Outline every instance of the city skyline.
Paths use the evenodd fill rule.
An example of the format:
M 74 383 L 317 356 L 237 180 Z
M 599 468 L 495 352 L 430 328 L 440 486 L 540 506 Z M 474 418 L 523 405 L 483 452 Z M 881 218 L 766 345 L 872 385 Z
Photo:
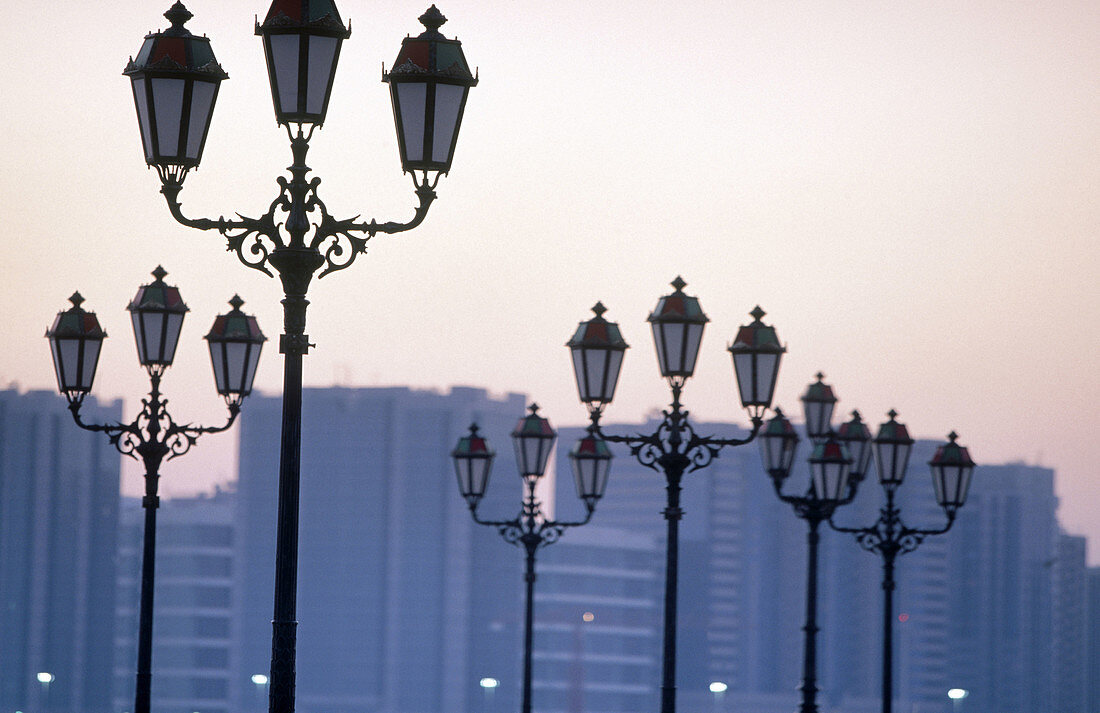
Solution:
M 917 437 L 941 439 L 954 428 L 980 463 L 1028 462 L 1056 468 L 1061 520 L 1100 553 L 1100 521 L 1094 515 L 1100 445 L 1092 435 L 1100 378 L 1092 364 L 1100 332 L 1086 316 L 1100 307 L 1096 248 L 1100 96 L 1094 91 L 1100 9 L 1080 1 L 1034 6 L 934 3 L 911 7 L 697 2 L 673 7 L 616 7 L 569 2 L 532 9 L 510 3 L 457 0 L 439 5 L 482 80 L 471 92 L 453 169 L 424 225 L 404 236 L 374 238 L 361 264 L 313 284 L 307 333 L 318 346 L 305 360 L 306 385 L 472 385 L 529 394 L 558 426 L 583 422 L 564 342 L 598 299 L 631 345 L 610 419 L 635 422 L 666 403 L 644 318 L 679 273 L 711 318 L 696 378 L 685 387 L 684 403 L 703 420 L 742 421 L 725 344 L 758 303 L 788 347 L 775 401 L 794 415 L 798 396 L 819 369 L 836 388 L 844 414 L 857 407 L 873 425 L 894 407 Z M 129 1 L 95 10 L 64 0 L 1 30 L 13 65 L 4 93 L 12 127 L 0 140 L 10 163 L 0 176 L 19 246 L 9 257 L 0 299 L 8 308 L 13 348 L 0 355 L 0 383 L 54 389 L 43 331 L 76 289 L 109 333 L 94 393 L 102 400 L 123 397 L 128 416 L 145 390 L 123 307 L 159 263 L 191 307 L 177 360 L 163 387 L 182 421 L 209 422 L 221 413 L 200 338 L 236 292 L 270 338 L 256 384 L 266 394 L 279 390 L 279 284 L 240 266 L 217 235 L 189 231 L 172 221 L 143 162 L 130 89 L 120 71 L 170 4 Z M 341 55 L 328 122 L 315 138 L 309 161 L 333 210 L 381 220 L 407 220 L 415 203 L 407 177 L 401 177 L 381 64 L 389 65 L 426 4 L 344 2 L 339 7 L 355 31 Z M 290 157 L 275 122 L 253 18 L 267 5 L 192 0 L 190 30 L 208 36 L 230 79 L 222 86 L 202 166 L 189 177 L 180 199 L 188 215 L 257 214 L 265 207 Z M 201 445 L 189 463 L 166 466 L 165 493 L 201 490 L 233 477 L 232 434 Z

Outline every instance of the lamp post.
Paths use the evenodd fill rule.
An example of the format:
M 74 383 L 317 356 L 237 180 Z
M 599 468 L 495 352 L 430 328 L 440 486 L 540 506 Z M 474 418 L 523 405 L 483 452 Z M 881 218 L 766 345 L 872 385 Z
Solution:
M 830 421 L 836 398 L 831 387 L 823 382 L 823 375 L 818 373 L 816 382 L 811 384 L 802 398 L 808 435 L 814 442 L 813 450 L 808 460 L 811 472 L 810 483 L 805 495 L 790 495 L 783 492 L 783 485 L 790 474 L 799 438 L 792 425 L 779 408 L 759 433 L 764 465 L 780 500 L 792 506 L 796 515 L 808 523 L 808 549 L 805 623 L 803 627 L 804 637 L 803 677 L 801 685 L 801 713 L 817 713 L 816 650 L 819 525 L 831 517 L 836 508 L 851 502 L 868 465 L 870 434 L 857 413 L 835 432 L 831 429 Z
M 512 434 L 517 463 L 525 492 L 519 514 L 510 520 L 483 520 L 478 516 L 477 508 L 487 486 L 494 454 L 474 423 L 467 435 L 460 438 L 452 454 L 461 494 L 466 500 L 475 523 L 497 528 L 504 540 L 523 548 L 525 555 L 525 599 L 522 713 L 532 713 L 533 596 L 536 577 L 536 553 L 541 548 L 557 542 L 566 528 L 582 526 L 590 521 L 597 502 L 604 495 L 612 456 L 606 442 L 591 430 L 576 443 L 570 455 L 578 497 L 584 502 L 586 514 L 583 520 L 572 522 L 557 521 L 547 518 L 535 493 L 537 484 L 544 474 L 556 435 L 548 420 L 539 416 L 537 405 L 531 404 L 528 415 L 520 420 Z
M 206 339 L 208 343 L 217 391 L 228 405 L 229 417 L 222 426 L 211 427 L 177 424 L 167 410 L 167 401 L 160 393 L 161 377 L 173 361 L 187 307 L 181 298 L 178 289 L 163 282 L 166 272 L 158 265 L 152 283 L 141 287 L 129 305 L 139 360 L 150 378 L 150 390 L 139 414 L 128 424 L 89 424 L 79 416 L 84 397 L 91 390 L 103 340 L 107 337 L 95 314 L 82 309 L 83 298 L 77 292 L 70 298 L 72 308 L 59 313 L 46 335 L 50 343 L 59 390 L 67 399 L 74 422 L 85 430 L 104 433 L 120 453 L 143 462 L 145 489 L 142 505 L 145 510 L 135 698 L 135 713 L 149 713 L 150 705 L 153 612 L 157 495 L 161 463 L 186 453 L 201 435 L 226 431 L 238 417 L 243 399 L 250 393 L 264 338 L 254 317 L 246 315 L 239 309 L 244 302 L 236 295 L 231 300 L 232 311 L 217 317 Z
M 830 519 L 829 524 L 834 530 L 852 534 L 864 550 L 881 555 L 883 562 L 883 596 L 882 712 L 891 713 L 893 696 L 892 675 L 893 594 L 896 588 L 895 563 L 897 556 L 917 549 L 925 537 L 946 533 L 952 526 L 958 510 L 965 502 L 975 465 L 966 448 L 956 444 L 957 434 L 951 432 L 948 443 L 940 445 L 929 463 L 937 502 L 944 509 L 947 520 L 943 528 L 911 528 L 902 521 L 900 508 L 895 503 L 896 491 L 903 484 L 913 441 L 905 426 L 896 420 L 897 413 L 891 409 L 888 421 L 882 424 L 874 440 L 875 463 L 880 483 L 884 489 L 886 501 L 878 519 L 870 526 L 858 528 L 838 526 Z
M 215 59 L 208 38 L 195 36 L 183 26 L 193 15 L 178 1 L 164 14 L 172 26 L 163 32 L 150 33 L 123 73 L 131 80 L 146 163 L 156 168 L 171 215 L 184 226 L 220 232 L 243 264 L 271 276 L 277 272 L 284 290 L 284 332 L 279 339 L 284 368 L 271 669 L 269 696 L 271 713 L 293 713 L 295 684 L 297 556 L 301 429 L 302 359 L 312 345 L 305 331 L 308 286 L 312 279 L 349 267 L 376 233 L 392 234 L 416 228 L 425 218 L 440 177 L 450 170 L 468 92 L 479 80 L 470 70 L 458 41 L 445 38 L 438 29 L 447 20 L 434 5 L 419 18 L 426 31 L 404 39 L 393 67 L 381 79 L 389 84 L 403 172 L 411 173 L 419 205 L 408 223 L 333 218 L 317 191 L 320 178 L 306 179 L 310 169 L 305 160 L 314 131 L 324 123 L 341 45 L 350 34 L 332 0 L 274 0 L 264 20 L 254 30 L 262 38 L 277 123 L 286 127 L 293 160 L 289 179 L 280 176 L 275 198 L 261 217 L 193 219 L 183 215 L 178 198 L 188 172 L 199 165 L 220 83 L 228 76 Z
M 780 344 L 774 328 L 760 322 L 765 313 L 757 306 L 752 312 L 753 323 L 741 327 L 728 349 L 732 356 L 741 401 L 752 421 L 752 430 L 746 439 L 705 438 L 696 434 L 679 399 L 684 385 L 693 373 L 705 325 L 709 321 L 696 298 L 682 292 L 686 284 L 679 276 L 671 283 L 675 292 L 662 297 L 647 320 L 651 323 L 660 373 L 668 381 L 672 395 L 671 409 L 663 411 L 663 420 L 652 433 L 627 436 L 605 434 L 598 423 L 604 407 L 612 401 L 624 354 L 628 347 L 616 323 L 609 322 L 602 316 L 607 309 L 599 302 L 593 308 L 596 317 L 581 323 L 569 343 L 580 400 L 586 405 L 591 423 L 589 433 L 609 442 L 627 444 L 638 462 L 666 476 L 667 503 L 663 514 L 667 522 L 666 565 L 662 667 L 661 713 L 675 713 L 676 691 L 676 643 L 679 521 L 683 513 L 680 507 L 681 480 L 686 473 L 708 466 L 724 447 L 742 445 L 751 441 L 760 429 L 763 414 L 770 405 L 784 348 Z

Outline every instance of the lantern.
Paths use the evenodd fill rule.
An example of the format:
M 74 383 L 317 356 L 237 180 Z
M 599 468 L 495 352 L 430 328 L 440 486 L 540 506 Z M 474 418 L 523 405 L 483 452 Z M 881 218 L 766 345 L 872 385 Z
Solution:
M 255 33 L 262 38 L 277 124 L 284 125 L 292 123 L 322 125 L 326 114 L 342 42 L 351 35 L 350 25 L 345 28 L 333 0 L 273 0 L 263 24 L 256 23 Z
M 578 497 L 584 501 L 589 511 L 593 510 L 597 501 L 603 496 L 607 483 L 612 458 L 612 454 L 606 440 L 590 432 L 585 436 L 579 439 L 569 454 Z
M 888 414 L 890 420 L 882 424 L 877 435 L 874 440 L 876 464 L 880 482 L 885 488 L 895 488 L 901 485 L 905 477 L 910 451 L 914 441 L 909 435 L 906 426 L 896 421 L 896 412 L 892 409 Z
M 525 417 L 520 419 L 512 435 L 518 469 L 522 478 L 539 478 L 544 474 L 556 435 L 548 420 L 537 415 L 538 405 L 533 403 L 529 408 L 530 413 Z
M 829 504 L 835 504 L 844 499 L 848 487 L 851 459 L 846 447 L 830 432 L 827 437 L 817 442 L 809 459 L 811 470 L 811 493 L 816 500 Z
M 460 438 L 451 455 L 453 460 L 461 494 L 471 507 L 475 507 L 485 493 L 495 453 L 490 449 L 486 440 L 478 434 L 478 427 L 476 423 L 471 425 L 469 434 Z
M 829 433 L 830 429 L 831 416 L 837 400 L 830 385 L 823 383 L 823 374 L 819 372 L 816 376 L 817 381 L 810 384 L 801 398 L 803 408 L 807 434 L 812 439 L 820 439 Z
M 187 307 L 180 297 L 178 288 L 165 284 L 163 278 L 168 273 L 159 265 L 152 273 L 155 278 L 154 282 L 140 287 L 136 295 L 127 308 L 131 312 L 133 328 L 140 363 L 147 368 L 165 368 L 172 364 Z
M 797 448 L 799 438 L 790 421 L 786 418 L 781 409 L 777 407 L 773 418 L 766 421 L 758 437 L 760 441 L 762 457 L 766 472 L 776 481 L 780 481 L 786 478 L 790 473 Z
M 662 297 L 648 319 L 651 324 L 661 374 L 666 378 L 689 378 L 693 373 L 704 328 L 709 319 L 703 312 L 697 298 L 686 295 L 681 289 L 688 284 L 678 276 L 671 284 L 675 290 L 672 294 Z
M 865 476 L 870 463 L 872 452 L 871 444 L 872 438 L 870 430 L 862 420 L 858 411 L 853 410 L 851 420 L 840 425 L 837 432 L 837 439 L 846 445 L 852 457 L 853 462 L 849 470 L 849 478 L 855 482 L 861 482 Z
M 437 30 L 447 20 L 433 4 L 418 20 L 427 28 L 417 37 L 405 37 L 392 70 L 383 73 L 383 81 L 389 84 L 401 160 L 404 172 L 415 170 L 449 172 L 455 149 L 469 89 L 479 82 L 470 71 L 459 41 L 448 39 Z
M 237 294 L 228 303 L 233 307 L 230 312 L 217 316 L 210 331 L 205 337 L 208 343 L 217 391 L 228 400 L 238 402 L 250 394 L 265 336 L 261 332 L 255 317 L 242 312 L 240 308 L 244 302 Z
M 957 435 L 954 431 L 948 435 L 949 442 L 939 446 L 929 464 L 931 468 L 937 502 L 951 514 L 965 503 L 975 463 L 970 456 L 967 448 L 956 444 Z
M 199 164 L 206 139 L 220 83 L 229 77 L 214 57 L 208 37 L 195 37 L 183 25 L 193 16 L 178 0 L 164 15 L 172 25 L 167 31 L 148 34 L 136 58 L 131 58 L 123 73 L 131 80 L 146 162 L 163 170 L 172 167 L 189 169 Z
M 59 391 L 71 400 L 79 399 L 91 390 L 103 340 L 107 335 L 98 322 L 95 313 L 82 310 L 83 297 L 76 291 L 69 299 L 73 306 L 69 309 L 59 313 L 45 335 L 49 340 Z
M 775 329 L 761 322 L 761 318 L 766 314 L 758 305 L 750 314 L 755 319 L 751 324 L 740 328 L 734 341 L 727 347 L 732 357 L 742 405 L 755 417 L 759 417 L 771 404 L 777 379 L 781 356 L 786 350 L 779 342 Z
M 566 345 L 570 348 L 579 396 L 581 401 L 597 408 L 610 402 L 613 398 L 625 351 L 629 346 L 622 337 L 618 325 L 607 321 L 602 315 L 607 309 L 598 302 L 592 309 L 596 317 L 580 323 L 575 334 Z

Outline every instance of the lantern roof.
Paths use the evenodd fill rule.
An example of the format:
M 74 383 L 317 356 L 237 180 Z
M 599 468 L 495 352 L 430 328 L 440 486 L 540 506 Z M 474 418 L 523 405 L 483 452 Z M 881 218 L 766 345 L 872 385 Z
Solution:
M 648 321 L 652 322 L 705 323 L 710 321 L 702 310 L 698 298 L 686 295 L 682 290 L 688 284 L 678 275 L 670 284 L 675 290 L 672 294 L 662 297 L 654 310 L 648 317 Z
M 434 4 L 418 19 L 427 29 L 416 37 L 407 36 L 402 42 L 401 49 L 392 69 L 388 73 L 384 72 L 382 81 L 389 81 L 392 75 L 419 75 L 447 80 L 451 82 L 469 86 L 476 86 L 478 79 L 470 70 L 459 41 L 448 39 L 438 30 L 447 20 Z
M 956 440 L 958 436 L 953 430 L 948 436 L 949 442 L 938 447 L 929 464 L 934 467 L 975 467 L 975 463 L 972 459 L 966 447 L 957 444 Z
M 164 283 L 163 279 L 168 273 L 160 265 L 151 273 L 155 279 L 152 283 L 139 287 L 137 294 L 126 308 L 131 311 L 159 311 L 179 313 L 185 313 L 190 310 L 182 300 L 178 288 Z
M 785 415 L 780 407 L 777 406 L 774 410 L 775 416 L 766 421 L 760 433 L 760 437 L 765 438 L 792 438 L 797 441 L 798 435 L 790 421 Z
M 184 25 L 193 15 L 177 0 L 164 15 L 172 24 L 168 30 L 148 33 L 136 58 L 131 58 L 122 73 L 129 76 L 149 71 L 167 75 L 178 74 L 203 74 L 219 80 L 229 78 L 227 74 L 215 58 L 208 38 L 194 36 Z
M 457 458 L 489 458 L 494 455 L 493 451 L 489 448 L 487 440 L 479 434 L 479 429 L 476 423 L 470 425 L 470 430 L 469 434 L 461 437 L 452 453 L 452 457 Z
M 556 432 L 552 428 L 548 419 L 542 417 L 537 414 L 539 407 L 536 403 L 532 403 L 529 407 L 530 413 L 519 420 L 515 429 L 512 434 L 513 437 L 526 438 L 552 438 L 556 436 Z
M 310 34 L 347 38 L 352 34 L 350 24 L 345 27 L 333 0 L 273 0 L 263 24 L 256 23 L 256 34 L 270 30 L 277 32 L 301 30 L 305 29 Z
M 837 436 L 840 440 L 847 441 L 869 441 L 872 437 L 869 429 L 862 419 L 861 415 L 857 409 L 851 412 L 852 419 L 840 425 L 837 430 Z M 898 423 L 904 430 L 905 427 Z
M 579 323 L 577 330 L 566 346 L 576 349 L 599 348 L 613 350 L 626 350 L 629 346 L 623 338 L 617 323 L 609 322 L 602 316 L 607 309 L 598 301 L 592 309 L 596 316 L 588 320 Z
M 837 398 L 834 393 L 831 385 L 824 383 L 824 374 L 819 371 L 816 375 L 817 381 L 809 384 L 804 395 L 800 398 L 804 401 L 819 402 L 836 402 Z
M 874 441 L 878 442 L 908 444 L 914 443 L 914 440 L 911 438 L 905 425 L 896 421 L 897 412 L 892 409 L 888 412 L 889 420 L 881 425 Z
M 262 343 L 267 339 L 260 330 L 257 319 L 253 316 L 245 314 L 240 308 L 245 303 L 238 295 L 234 295 L 229 302 L 233 309 L 228 313 L 217 316 L 211 330 L 206 336 L 206 340 Z
M 851 463 L 851 458 L 847 447 L 832 434 L 828 438 L 820 441 L 815 444 L 809 460 L 813 463 L 838 462 Z
M 94 312 L 85 311 L 81 306 L 84 300 L 79 292 L 75 292 L 69 299 L 73 306 L 69 309 L 58 313 L 53 324 L 47 331 L 45 336 L 54 339 L 79 338 L 102 339 L 107 336 L 106 332 L 102 329 Z
M 611 459 L 613 456 L 608 442 L 604 439 L 591 433 L 588 433 L 577 441 L 571 451 L 571 456 L 575 458 L 604 459 Z
M 767 313 L 757 306 L 749 313 L 755 320 L 748 325 L 741 326 L 733 342 L 727 349 L 732 352 L 745 351 L 760 352 L 783 353 L 787 350 L 780 343 L 775 328 L 765 324 L 760 320 Z

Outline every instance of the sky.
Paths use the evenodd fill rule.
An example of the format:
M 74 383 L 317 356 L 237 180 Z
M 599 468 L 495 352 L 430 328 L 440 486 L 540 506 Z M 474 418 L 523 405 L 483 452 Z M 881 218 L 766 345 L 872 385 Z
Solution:
M 874 425 L 893 407 L 916 437 L 942 438 L 954 428 L 979 463 L 1025 462 L 1055 468 L 1062 525 L 1090 538 L 1090 563 L 1100 564 L 1099 408 L 1100 296 L 1100 5 L 1086 0 L 875 2 L 859 0 L 639 3 L 440 0 L 445 35 L 458 37 L 481 82 L 471 92 L 454 163 L 424 224 L 410 233 L 376 237 L 352 267 L 313 283 L 307 332 L 317 347 L 305 359 L 306 386 L 482 386 L 495 393 L 527 392 L 557 426 L 583 422 L 565 342 L 599 299 L 631 345 L 617 393 L 604 422 L 636 422 L 667 403 L 645 318 L 679 274 L 710 317 L 697 372 L 684 390 L 684 404 L 700 419 L 744 423 L 725 346 L 758 303 L 787 346 L 775 403 L 796 414 L 800 394 L 820 369 L 839 395 L 838 416 L 856 407 Z M 202 337 L 237 292 L 269 336 L 256 387 L 269 394 L 281 389 L 279 283 L 241 265 L 218 234 L 180 227 L 165 209 L 156 174 L 144 165 L 130 87 L 121 71 L 148 31 L 165 28 L 169 0 L 123 0 L 95 5 L 57 0 L 0 27 L 7 68 L 3 82 L 0 184 L 7 249 L 0 288 L 7 348 L 0 351 L 0 386 L 55 389 L 44 330 L 77 289 L 108 332 L 94 394 L 124 400 L 128 420 L 149 383 L 137 364 L 125 306 L 159 263 L 191 307 L 176 361 L 162 385 L 177 421 L 213 424 L 223 419 Z M 314 138 L 308 161 L 334 216 L 405 222 L 416 204 L 410 179 L 401 174 L 387 89 L 380 79 L 427 3 L 340 1 L 354 32 L 342 51 L 327 122 Z M 291 159 L 284 132 L 276 126 L 254 19 L 267 5 L 227 0 L 190 0 L 191 32 L 207 35 L 230 79 L 222 85 L 201 167 L 188 177 L 180 199 L 188 216 L 257 215 L 266 210 Z M 205 436 L 190 455 L 164 466 L 163 493 L 200 492 L 234 477 L 233 435 Z M 911 487 L 931 487 L 922 464 L 913 464 Z M 124 490 L 138 492 L 139 470 L 126 468 Z

